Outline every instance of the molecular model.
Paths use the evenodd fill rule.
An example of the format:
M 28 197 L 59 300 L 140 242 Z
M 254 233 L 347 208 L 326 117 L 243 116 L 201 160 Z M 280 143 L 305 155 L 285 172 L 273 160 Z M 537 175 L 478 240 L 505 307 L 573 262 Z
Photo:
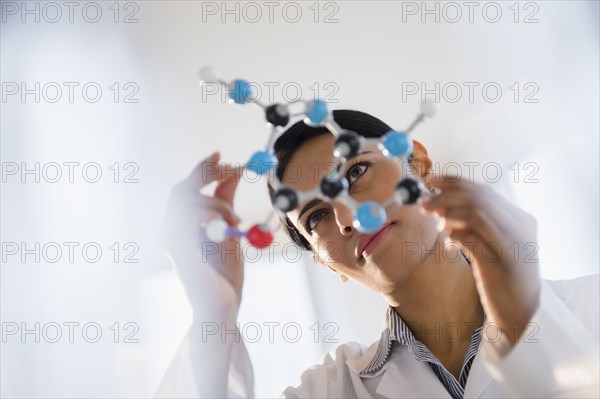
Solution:
M 244 167 L 259 175 L 268 174 L 268 179 L 275 191 L 272 202 L 273 208 L 265 222 L 253 225 L 246 233 L 228 226 L 221 218 L 210 222 L 206 226 L 206 236 L 214 242 L 222 242 L 228 237 L 246 237 L 250 244 L 257 248 L 266 248 L 272 243 L 275 229 L 268 224 L 273 220 L 274 212 L 285 213 L 294 210 L 300 203 L 316 198 L 329 202 L 338 201 L 353 211 L 353 226 L 361 233 L 370 234 L 380 230 L 389 215 L 403 205 L 416 204 L 423 196 L 430 195 L 421 182 L 410 177 L 406 177 L 397 184 L 393 194 L 383 202 L 368 201 L 361 203 L 356 202 L 348 193 L 349 185 L 347 179 L 340 173 L 350 159 L 362 153 L 364 148 L 374 147 L 390 158 L 395 159 L 400 168 L 409 162 L 412 155 L 413 146 L 409 135 L 414 128 L 427 117 L 433 117 L 437 110 L 436 103 L 427 101 L 421 104 L 420 113 L 406 131 L 391 130 L 380 138 L 366 138 L 354 132 L 341 128 L 334 119 L 326 103 L 319 99 L 298 102 L 304 106 L 302 112 L 292 113 L 290 109 L 295 103 L 265 105 L 252 98 L 254 94 L 250 83 L 244 80 L 237 79 L 228 83 L 222 80 L 212 67 L 206 65 L 199 71 L 200 84 L 216 83 L 227 89 L 230 103 L 242 104 L 255 103 L 264 110 L 268 128 L 272 130 L 264 149 L 255 152 Z M 333 171 L 325 176 L 317 186 L 307 191 L 298 191 L 284 185 L 275 172 L 278 165 L 273 149 L 276 139 L 282 134 L 292 118 L 303 115 L 305 124 L 314 127 L 325 127 L 335 138 L 333 153 Z M 386 211 L 387 207 L 392 207 L 390 212 Z

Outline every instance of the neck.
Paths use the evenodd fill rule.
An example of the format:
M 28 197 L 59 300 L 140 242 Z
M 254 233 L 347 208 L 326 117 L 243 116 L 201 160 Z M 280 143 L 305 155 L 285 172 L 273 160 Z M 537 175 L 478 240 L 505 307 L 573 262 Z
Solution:
M 400 316 L 410 329 L 417 340 L 423 343 L 434 353 L 449 353 L 458 348 L 464 348 L 469 342 L 474 330 L 483 323 L 483 310 L 470 266 L 456 245 L 445 245 L 448 241 L 447 237 L 440 235 L 433 250 L 429 252 L 424 261 L 405 282 L 384 297 Z

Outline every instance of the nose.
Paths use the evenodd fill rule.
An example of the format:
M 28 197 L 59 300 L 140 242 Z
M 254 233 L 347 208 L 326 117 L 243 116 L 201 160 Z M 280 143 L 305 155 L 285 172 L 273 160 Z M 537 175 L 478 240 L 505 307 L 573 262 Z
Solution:
M 342 203 L 338 201 L 333 201 L 332 205 L 334 213 L 335 219 L 341 234 L 345 236 L 350 236 L 353 232 L 352 221 L 353 217 L 352 212 L 347 206 Z

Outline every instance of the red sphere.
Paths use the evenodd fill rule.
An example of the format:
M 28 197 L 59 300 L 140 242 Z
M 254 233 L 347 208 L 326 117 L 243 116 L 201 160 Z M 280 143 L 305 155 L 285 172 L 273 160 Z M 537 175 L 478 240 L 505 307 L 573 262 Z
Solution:
M 273 234 L 269 231 L 265 231 L 261 229 L 260 225 L 258 224 L 251 227 L 251 228 L 247 233 L 247 238 L 251 245 L 257 248 L 264 248 L 269 246 L 273 241 Z

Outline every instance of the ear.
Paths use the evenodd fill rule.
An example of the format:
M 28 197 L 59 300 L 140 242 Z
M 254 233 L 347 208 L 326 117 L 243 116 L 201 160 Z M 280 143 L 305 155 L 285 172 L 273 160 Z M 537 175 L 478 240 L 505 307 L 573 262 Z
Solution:
M 418 141 L 413 139 L 413 160 L 411 164 L 411 168 L 414 173 L 419 176 L 424 183 L 427 188 L 431 189 L 430 181 L 433 179 L 433 175 L 430 171 L 432 166 L 432 161 L 429 157 L 426 147 Z

